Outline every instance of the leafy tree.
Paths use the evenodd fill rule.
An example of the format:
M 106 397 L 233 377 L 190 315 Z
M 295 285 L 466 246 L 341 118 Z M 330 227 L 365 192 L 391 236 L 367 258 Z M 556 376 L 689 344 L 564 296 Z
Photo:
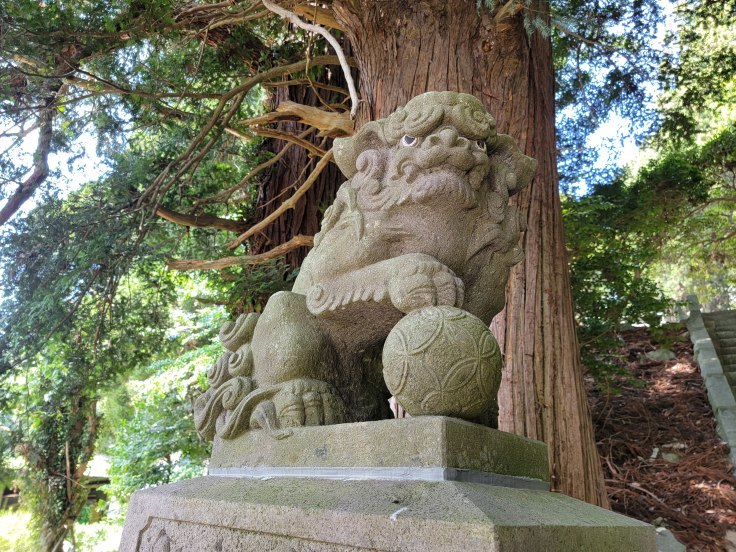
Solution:
M 648 225 L 649 221 L 636 216 L 640 207 L 638 194 L 622 174 L 614 183 L 598 186 L 588 195 L 582 197 L 566 196 L 562 204 L 571 262 L 571 281 L 576 311 L 583 363 L 601 388 L 610 389 L 611 376 L 619 375 L 619 365 L 613 361 L 620 344 L 617 337 L 622 324 L 644 322 L 657 327 L 662 314 L 672 306 L 655 282 L 649 269 L 657 257 L 659 236 Z
M 649 157 L 636 170 L 617 176 L 613 183 L 594 186 L 586 197 L 567 199 L 565 216 L 572 253 L 573 281 L 577 306 L 585 333 L 608 334 L 625 318 L 656 320 L 663 307 L 657 287 L 663 287 L 671 298 L 684 299 L 687 294 L 696 291 L 713 306 L 728 307 L 736 283 L 731 269 L 736 233 L 734 226 L 734 152 L 736 148 L 736 114 L 733 108 L 734 75 L 730 69 L 736 54 L 736 5 L 732 2 L 709 3 L 689 2 L 678 6 L 679 28 L 668 39 L 677 55 L 663 63 L 660 73 L 664 91 L 660 100 L 661 126 L 651 140 L 651 149 L 644 154 Z
M 614 337 L 621 321 L 646 321 L 655 326 L 666 309 L 665 293 L 670 299 L 683 299 L 695 290 L 711 308 L 729 308 L 736 286 L 732 267 L 736 233 L 734 226 L 734 175 L 736 143 L 736 113 L 733 108 L 734 78 L 732 68 L 736 54 L 736 5 L 732 2 L 683 2 L 677 7 L 678 30 L 667 38 L 676 55 L 664 60 L 660 71 L 663 93 L 659 101 L 660 125 L 638 167 L 594 186 L 585 197 L 566 197 L 564 212 L 572 263 L 573 286 L 587 366 L 604 379 L 612 364 L 602 361 L 616 344 Z
M 133 414 L 119 420 L 114 435 L 114 442 L 108 450 L 111 458 L 110 491 L 121 503 L 126 503 L 134 491 L 146 487 L 202 475 L 204 462 L 209 456 L 209 447 L 198 435 L 194 426 L 192 411 L 193 397 L 205 390 L 206 381 L 202 367 L 214 362 L 221 353 L 221 346 L 216 342 L 168 361 L 160 361 L 147 369 L 154 374 L 143 380 L 132 379 L 127 384 Z
M 660 156 L 680 155 L 687 158 L 696 167 L 701 179 L 702 198 L 683 209 L 680 222 L 671 232 L 661 258 L 661 266 L 673 276 L 661 279 L 670 292 L 683 298 L 687 293 L 695 291 L 713 308 L 730 308 L 736 286 L 736 274 L 732 271 L 736 233 L 734 220 L 736 201 L 736 108 L 736 31 L 736 3 L 728 0 L 714 3 L 690 2 L 680 4 L 677 12 L 681 23 L 670 39 L 678 53 L 675 59 L 663 67 L 662 76 L 665 92 L 662 102 L 663 122 L 654 144 Z
M 673 144 L 701 143 L 726 126 L 733 125 L 734 113 L 736 61 L 733 24 L 736 17 L 736 3 L 732 0 L 709 2 L 691 0 L 678 3 L 676 12 L 679 23 L 675 32 L 669 34 L 668 41 L 678 54 L 663 61 L 660 77 L 664 90 L 661 106 L 663 120 L 657 141 L 660 145 Z
M 96 405 L 108 387 L 140 363 L 171 350 L 163 336 L 177 277 L 163 268 L 164 257 L 173 252 L 199 254 L 224 242 L 212 230 L 174 230 L 148 217 L 137 204 L 141 191 L 176 152 L 197 134 L 215 96 L 206 87 L 220 88 L 239 80 L 226 58 L 221 61 L 185 39 L 169 57 L 151 29 L 158 28 L 172 42 L 180 41 L 186 26 L 175 25 L 150 5 L 142 11 L 132 3 L 87 3 L 74 6 L 26 2 L 2 7 L 5 64 L 0 75 L 3 122 L 6 126 L 3 174 L 11 177 L 2 190 L 12 190 L 2 210 L 3 223 L 39 188 L 42 202 L 26 216 L 7 223 L 0 239 L 4 288 L 1 335 L 3 404 L 9 412 L 7 445 L 26 459 L 23 499 L 32 509 L 43 549 L 52 550 L 64 539 L 85 502 L 84 471 L 92 455 L 100 423 Z M 75 144 L 90 129 L 97 132 L 99 152 L 115 170 L 67 196 L 54 189 L 55 174 L 47 168 L 53 151 L 75 151 Z M 217 154 L 198 160 L 203 172 L 190 182 L 202 196 L 241 178 L 258 158 L 252 154 L 258 140 L 225 139 Z M 28 169 L 23 155 L 14 155 L 25 137 L 39 132 L 32 178 L 20 179 Z M 193 80 L 185 65 L 209 59 L 222 69 Z M 190 226 L 222 225 L 231 230 L 242 226 L 211 215 L 190 217 Z M 246 101 L 244 94 L 232 115 L 250 116 L 260 99 L 256 93 Z M 212 279 L 217 282 L 240 278 L 237 268 Z M 128 87 L 142 82 L 150 85 L 149 91 L 134 95 Z M 160 205 L 155 212 L 173 218 L 180 216 Z M 70 59 L 68 49 L 81 51 Z
M 99 421 L 97 406 L 99 394 L 108 382 L 121 372 L 140 362 L 161 346 L 162 333 L 155 321 L 162 317 L 154 296 L 142 292 L 141 282 L 128 282 L 116 292 L 115 307 L 108 312 L 109 319 L 102 323 L 97 316 L 90 316 L 98 306 L 94 297 L 89 294 L 78 308 L 89 317 L 78 316 L 62 331 L 57 331 L 45 339 L 44 347 L 24 363 L 24 368 L 5 378 L 1 389 L 3 404 L 15 405 L 10 414 L 11 443 L 25 461 L 23 480 L 23 498 L 34 514 L 34 522 L 40 536 L 43 550 L 55 550 L 66 536 L 83 507 L 87 492 L 84 481 L 84 473 L 94 453 Z M 100 333 L 105 338 L 95 339 L 94 333 Z M 116 322 L 124 317 L 126 321 L 117 326 Z

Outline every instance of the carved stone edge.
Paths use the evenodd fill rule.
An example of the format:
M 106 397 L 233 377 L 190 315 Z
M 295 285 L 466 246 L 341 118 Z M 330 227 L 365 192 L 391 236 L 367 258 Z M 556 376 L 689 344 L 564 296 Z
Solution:
M 261 479 L 263 480 L 282 477 L 295 478 L 309 478 L 339 480 L 378 480 L 411 481 L 452 481 L 481 484 L 505 487 L 545 491 L 549 490 L 549 483 L 539 479 L 517 476 L 512 476 L 474 470 L 451 468 L 381 467 L 277 467 L 255 466 L 257 467 L 219 468 L 208 468 L 208 475 L 220 477 L 237 477 Z

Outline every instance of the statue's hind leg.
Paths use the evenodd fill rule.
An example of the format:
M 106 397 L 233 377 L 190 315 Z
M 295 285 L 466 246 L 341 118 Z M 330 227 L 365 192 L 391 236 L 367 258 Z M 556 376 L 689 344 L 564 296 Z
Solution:
M 250 420 L 250 426 L 273 430 L 306 425 L 327 425 L 344 421 L 344 409 L 332 385 L 338 361 L 331 341 L 321 329 L 314 315 L 307 309 L 305 295 L 289 292 L 280 292 L 271 297 L 256 326 L 251 343 L 253 358 L 253 379 L 257 390 L 273 389 L 274 393 L 254 407 Z
M 327 425 L 345 422 L 345 408 L 334 387 L 338 362 L 334 347 L 315 317 L 307 309 L 305 296 L 289 292 L 281 292 L 272 296 L 262 314 L 241 315 L 236 321 L 225 323 L 220 334 L 220 339 L 227 350 L 208 372 L 209 389 L 197 399 L 194 406 L 197 430 L 208 440 L 216 435 L 223 439 L 231 439 L 252 428 L 268 429 L 275 437 L 287 436 L 288 428 L 309 425 Z

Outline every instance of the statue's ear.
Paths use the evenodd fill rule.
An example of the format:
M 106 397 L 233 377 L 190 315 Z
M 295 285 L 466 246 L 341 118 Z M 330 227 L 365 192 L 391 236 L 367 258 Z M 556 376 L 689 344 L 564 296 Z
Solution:
M 537 164 L 536 160 L 523 154 L 512 137 L 506 135 L 498 134 L 495 142 L 488 152 L 492 165 L 499 164 L 503 165 L 506 170 L 498 172 L 502 173 L 515 175 L 513 177 L 507 178 L 505 184 L 508 190 L 509 196 L 513 195 L 528 185 L 531 181 L 536 171 Z
M 349 179 L 357 173 L 356 162 L 360 154 L 365 151 L 372 149 L 377 149 L 385 147 L 386 143 L 383 132 L 382 124 L 378 122 L 369 122 L 362 127 L 356 134 L 350 137 L 342 138 L 335 138 L 333 145 L 333 151 L 335 160 L 342 173 Z

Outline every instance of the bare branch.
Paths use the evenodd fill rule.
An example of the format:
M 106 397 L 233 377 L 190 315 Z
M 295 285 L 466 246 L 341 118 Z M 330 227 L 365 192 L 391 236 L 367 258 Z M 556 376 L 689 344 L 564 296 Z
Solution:
M 195 260 L 168 260 L 167 265 L 170 269 L 177 270 L 199 270 L 220 269 L 249 264 L 258 264 L 273 258 L 280 257 L 293 250 L 304 246 L 309 247 L 313 246 L 313 236 L 299 235 L 295 236 L 289 241 L 274 248 L 264 253 L 256 255 L 238 256 L 227 257 L 211 261 Z
M 233 6 L 236 3 L 235 0 L 228 0 L 213 4 L 207 4 L 195 5 L 191 7 L 185 9 L 180 12 L 176 17 L 177 20 L 184 18 L 198 12 L 205 11 L 218 10 L 224 8 Z
M 306 140 L 292 134 L 272 129 L 256 127 L 250 129 L 255 135 L 265 137 L 282 140 L 293 143 L 302 147 L 314 155 L 322 157 L 327 153 L 317 146 Z M 226 132 L 245 141 L 250 141 L 250 137 L 232 128 L 225 128 Z
M 243 14 L 222 19 L 213 22 L 206 27 L 206 30 L 211 31 L 217 28 L 221 27 L 234 25 L 244 23 L 253 20 L 261 19 L 270 14 L 268 10 L 264 10 L 259 12 L 248 14 Z
M 317 24 L 343 31 L 345 30 L 338 22 L 331 11 L 325 8 L 315 5 L 305 3 L 294 6 L 294 13 L 302 16 L 312 21 Z
M 638 65 L 625 50 L 584 36 L 572 30 L 564 23 L 557 18 L 552 18 L 551 22 L 551 26 L 561 32 L 590 46 L 598 48 L 604 53 L 613 66 L 617 66 L 616 62 L 612 59 L 612 54 L 620 54 L 634 70 L 640 73 L 642 72 Z
M 188 227 L 209 228 L 213 228 L 238 233 L 244 232 L 249 226 L 246 222 L 227 219 L 205 214 L 201 215 L 188 215 L 172 211 L 163 207 L 158 207 L 154 213 L 160 217 L 177 224 Z
M 293 121 L 315 127 L 321 131 L 319 136 L 337 137 L 353 135 L 354 129 L 353 123 L 347 113 L 341 113 L 329 112 L 319 108 L 288 101 L 282 101 L 274 112 L 267 113 L 261 116 L 241 121 L 240 125 L 260 125 L 288 121 Z
M 53 117 L 54 107 L 44 109 L 39 116 L 39 136 L 34 157 L 34 164 L 32 173 L 25 179 L 7 201 L 0 211 L 0 227 L 7 222 L 33 194 L 38 187 L 45 181 L 49 173 L 48 157 L 53 133 Z
M 220 201 L 228 201 L 234 192 L 241 188 L 253 178 L 267 168 L 278 162 L 295 143 L 293 142 L 287 142 L 281 150 L 276 155 L 253 168 L 241 181 L 227 189 L 209 197 L 198 200 L 195 204 L 196 207 L 202 204 L 213 203 Z M 304 139 L 315 130 L 310 128 L 297 137 Z
M 228 247 L 232 249 L 240 245 L 247 239 L 265 228 L 281 216 L 284 212 L 295 207 L 300 198 L 310 189 L 321 173 L 327 166 L 333 157 L 333 150 L 329 150 L 317 164 L 312 172 L 301 187 L 287 200 L 278 207 L 274 212 L 257 224 L 252 227 L 230 243 Z
M 316 88 L 318 88 L 334 92 L 349 96 L 349 91 L 337 86 L 329 85 L 323 83 L 312 81 L 309 79 L 295 79 L 268 83 L 263 83 L 263 88 L 280 87 L 299 85 L 308 85 L 310 84 Z
M 351 100 L 351 105 L 350 116 L 354 119 L 357 113 L 359 100 L 357 91 L 350 70 L 346 57 L 339 43 L 334 36 L 321 26 L 314 24 L 307 23 L 300 19 L 298 15 L 268 0 L 261 0 L 265 7 L 300 28 L 321 35 L 330 43 L 339 59 L 350 94 Z
M 335 56 L 320 56 L 309 60 L 305 60 L 285 65 L 278 66 L 259 73 L 242 81 L 240 85 L 222 95 L 208 122 L 190 143 L 187 149 L 174 160 L 169 163 L 138 200 L 139 207 L 154 194 L 158 194 L 160 190 L 165 191 L 183 174 L 193 165 L 192 156 L 205 138 L 217 125 L 228 101 L 240 95 L 241 101 L 245 94 L 258 84 L 283 75 L 306 70 L 308 66 L 336 64 L 340 60 Z M 201 159 L 216 143 L 216 136 L 207 143 L 197 157 Z M 225 118 L 224 124 L 225 126 L 234 112 L 230 111 Z M 175 166 L 180 163 L 184 163 L 174 174 L 170 175 Z

